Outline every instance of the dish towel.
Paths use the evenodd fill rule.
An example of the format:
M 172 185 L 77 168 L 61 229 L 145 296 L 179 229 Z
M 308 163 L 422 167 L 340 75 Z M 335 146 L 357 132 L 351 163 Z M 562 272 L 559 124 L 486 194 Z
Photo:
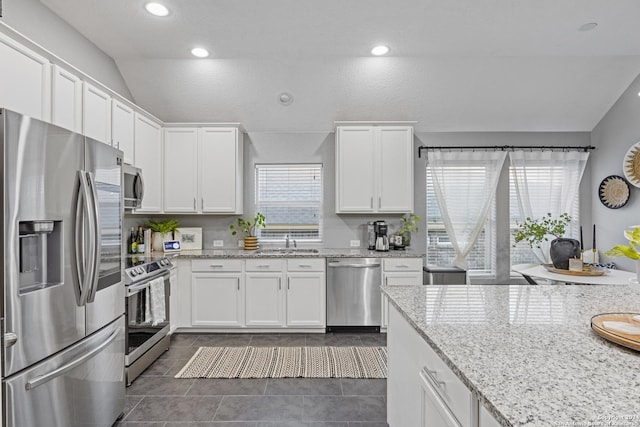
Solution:
M 147 294 L 150 301 L 149 307 L 150 305 L 151 322 L 153 327 L 166 320 L 164 279 L 162 276 L 151 281 Z

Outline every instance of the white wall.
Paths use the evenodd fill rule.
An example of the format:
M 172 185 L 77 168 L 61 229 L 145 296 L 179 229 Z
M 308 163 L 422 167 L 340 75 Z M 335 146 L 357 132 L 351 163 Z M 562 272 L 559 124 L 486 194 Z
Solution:
M 627 243 L 623 235 L 624 229 L 630 226 L 640 224 L 640 189 L 632 186 L 629 203 L 622 208 L 614 210 L 606 208 L 599 200 L 597 193 L 598 188 L 602 180 L 609 175 L 615 175 L 624 176 L 622 165 L 623 159 L 628 149 L 634 144 L 640 140 L 640 98 L 638 94 L 640 90 L 640 75 L 634 81 L 594 129 L 591 136 L 592 144 L 599 148 L 593 153 L 591 187 L 593 219 L 597 226 L 597 245 L 600 249 L 601 258 L 603 252 L 620 243 Z M 634 271 L 635 267 L 633 261 L 625 258 L 603 258 L 612 261 L 627 270 Z
M 3 0 L 3 16 L 0 20 L 0 31 L 12 37 L 14 36 L 12 29 L 61 58 L 75 67 L 131 101 L 134 100 L 114 60 L 52 12 L 37 0 Z

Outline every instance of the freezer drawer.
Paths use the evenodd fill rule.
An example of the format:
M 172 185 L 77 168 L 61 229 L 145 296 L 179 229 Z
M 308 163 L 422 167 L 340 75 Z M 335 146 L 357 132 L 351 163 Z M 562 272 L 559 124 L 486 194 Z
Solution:
M 111 427 L 124 411 L 125 399 L 124 366 L 124 317 L 119 317 L 117 320 L 83 340 L 33 367 L 3 380 L 5 416 L 4 427 L 30 427 L 53 426 L 76 427 Z

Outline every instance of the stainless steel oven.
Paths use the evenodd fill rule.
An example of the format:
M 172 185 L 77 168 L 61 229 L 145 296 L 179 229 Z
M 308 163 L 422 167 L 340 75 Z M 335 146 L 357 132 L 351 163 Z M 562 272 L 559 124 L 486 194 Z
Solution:
M 137 377 L 165 351 L 169 348 L 170 338 L 170 320 L 169 316 L 170 308 L 170 269 L 174 266 L 167 258 L 149 259 L 142 257 L 130 257 L 127 262 L 129 266 L 125 269 L 126 301 L 126 329 L 125 362 L 126 382 L 128 386 Z

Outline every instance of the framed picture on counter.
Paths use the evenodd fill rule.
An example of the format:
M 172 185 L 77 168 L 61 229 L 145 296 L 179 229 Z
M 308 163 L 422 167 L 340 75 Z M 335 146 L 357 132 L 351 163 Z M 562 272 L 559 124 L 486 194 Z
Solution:
M 193 227 L 189 228 L 185 227 L 181 227 L 177 229 L 175 235 L 175 239 L 180 241 L 182 250 L 202 250 L 202 227 Z

